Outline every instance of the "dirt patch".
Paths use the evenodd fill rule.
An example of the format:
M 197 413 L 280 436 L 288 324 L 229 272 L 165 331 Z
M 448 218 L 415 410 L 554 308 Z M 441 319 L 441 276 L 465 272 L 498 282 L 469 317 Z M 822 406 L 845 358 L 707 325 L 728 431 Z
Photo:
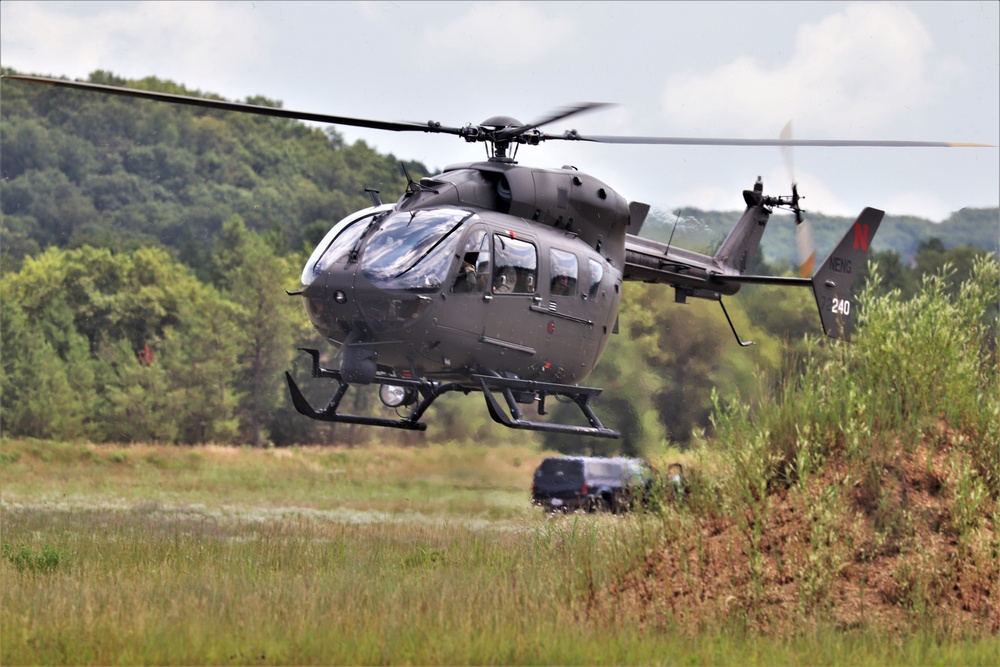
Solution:
M 993 502 L 988 496 L 972 508 L 959 485 L 960 456 L 949 447 L 947 429 L 934 439 L 883 457 L 878 467 L 834 456 L 808 481 L 770 490 L 764 503 L 755 511 L 745 508 L 725 516 L 692 508 L 669 509 L 664 521 L 666 538 L 624 573 L 599 603 L 634 611 L 642 624 L 700 631 L 735 621 L 763 633 L 792 634 L 818 627 L 865 628 L 900 631 L 922 628 L 953 635 L 996 635 L 1000 630 L 1000 563 Z

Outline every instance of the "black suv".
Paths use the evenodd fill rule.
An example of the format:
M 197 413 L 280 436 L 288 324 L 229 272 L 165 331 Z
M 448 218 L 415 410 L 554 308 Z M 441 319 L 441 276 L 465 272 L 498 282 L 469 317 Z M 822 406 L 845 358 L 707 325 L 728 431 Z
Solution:
M 644 502 L 650 491 L 654 477 L 653 469 L 643 459 L 586 457 L 553 457 L 544 459 L 535 472 L 532 487 L 532 503 L 551 511 L 559 510 L 568 511 L 583 509 L 587 511 L 608 510 L 617 512 L 630 510 L 636 502 Z

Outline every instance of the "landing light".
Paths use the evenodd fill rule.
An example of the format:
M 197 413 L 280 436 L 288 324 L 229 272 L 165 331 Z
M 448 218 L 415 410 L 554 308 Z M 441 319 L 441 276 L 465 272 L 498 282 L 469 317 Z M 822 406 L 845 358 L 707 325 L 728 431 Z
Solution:
M 412 404 L 416 397 L 415 392 L 412 388 L 385 384 L 379 388 L 379 396 L 384 405 L 390 408 L 397 408 L 401 406 Z

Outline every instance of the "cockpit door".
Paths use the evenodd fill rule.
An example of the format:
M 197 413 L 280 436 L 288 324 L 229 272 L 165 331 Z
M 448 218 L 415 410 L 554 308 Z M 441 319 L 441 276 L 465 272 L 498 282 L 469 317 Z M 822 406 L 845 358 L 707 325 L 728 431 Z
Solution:
M 491 279 L 486 298 L 489 310 L 484 337 L 484 341 L 498 349 L 505 355 L 515 355 L 521 359 L 511 367 L 520 367 L 525 356 L 532 357 L 536 355 L 538 342 L 544 339 L 545 321 L 531 310 L 539 301 L 538 285 L 539 273 L 539 261 L 537 244 L 531 238 L 511 232 L 501 232 L 492 234 L 493 252 L 493 263 Z

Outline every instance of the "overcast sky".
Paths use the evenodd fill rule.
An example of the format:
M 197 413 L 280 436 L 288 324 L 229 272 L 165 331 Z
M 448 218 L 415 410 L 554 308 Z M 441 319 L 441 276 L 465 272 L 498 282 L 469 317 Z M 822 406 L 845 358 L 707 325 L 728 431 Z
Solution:
M 0 1 L 0 63 L 21 72 L 81 78 L 100 68 L 131 79 L 152 75 L 239 101 L 255 94 L 282 101 L 285 108 L 383 120 L 438 121 L 454 127 L 508 114 L 528 123 L 573 102 L 611 102 L 616 106 L 545 127 L 552 134 L 576 128 L 580 133 L 773 138 L 793 119 L 795 138 L 928 140 L 1000 144 L 1000 2 L 696 2 L 266 2 L 32 2 Z M 893 214 L 913 214 L 938 220 L 963 207 L 1000 206 L 1000 156 L 997 149 L 933 149 L 797 148 L 793 167 L 807 209 L 850 216 L 869 204 Z M 521 147 L 520 163 L 547 167 L 571 164 L 600 178 L 627 198 L 666 208 L 688 205 L 731 211 L 742 207 L 741 192 L 763 174 L 767 193 L 788 194 L 790 177 L 780 148 L 591 145 L 550 142 L 539 147 Z M 361 138 L 381 151 L 436 167 L 482 158 L 484 148 L 447 135 L 405 134 L 338 128 L 349 141 Z

